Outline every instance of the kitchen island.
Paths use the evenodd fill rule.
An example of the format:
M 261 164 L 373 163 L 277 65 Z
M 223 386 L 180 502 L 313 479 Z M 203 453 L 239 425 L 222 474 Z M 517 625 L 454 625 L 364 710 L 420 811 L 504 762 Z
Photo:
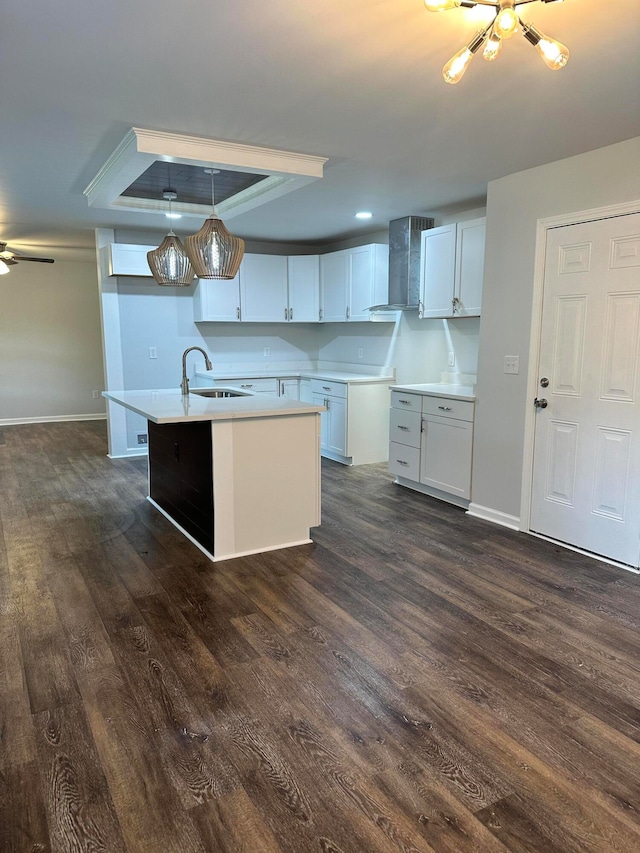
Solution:
M 149 501 L 206 554 L 213 561 L 308 543 L 310 527 L 320 525 L 320 415 L 324 407 L 288 399 L 251 395 L 210 398 L 194 392 L 183 396 L 178 389 L 104 392 L 106 398 L 146 418 L 148 423 L 149 457 Z

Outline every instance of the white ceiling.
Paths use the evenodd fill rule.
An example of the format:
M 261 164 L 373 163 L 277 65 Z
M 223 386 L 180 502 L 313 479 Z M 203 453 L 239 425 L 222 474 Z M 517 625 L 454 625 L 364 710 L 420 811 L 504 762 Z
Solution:
M 177 4 L 154 0 L 110 0 L 104 2 L 32 0 L 4 5 L 0 42 L 1 117 L 0 126 L 0 238 L 21 251 L 93 245 L 95 226 L 167 230 L 167 220 L 156 214 L 90 209 L 82 192 L 132 125 L 328 157 L 323 179 L 233 219 L 232 232 L 251 240 L 325 242 L 386 227 L 388 220 L 408 214 L 431 214 L 472 207 L 484 200 L 488 181 L 517 171 L 640 135 L 640 2 L 636 0 L 574 0 L 546 5 L 535 1 L 522 7 L 522 17 L 569 46 L 572 56 L 565 70 L 550 72 L 520 34 L 504 44 L 501 57 L 491 64 L 476 55 L 464 79 L 454 87 L 442 82 L 441 67 L 478 29 L 478 11 L 460 9 L 439 14 L 427 13 L 421 0 L 294 0 L 182 0 Z M 352 216 L 360 208 L 374 211 L 374 220 L 360 225 Z M 195 231 L 200 219 L 182 219 L 180 231 Z

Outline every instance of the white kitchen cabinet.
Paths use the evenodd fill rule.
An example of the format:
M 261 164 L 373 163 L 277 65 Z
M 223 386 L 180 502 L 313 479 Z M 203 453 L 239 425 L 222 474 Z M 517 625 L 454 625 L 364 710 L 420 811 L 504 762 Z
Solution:
M 301 378 L 299 381 L 299 397 L 300 401 L 305 402 L 313 403 L 313 392 L 311 388 L 311 379 Z
M 298 379 L 288 378 L 278 380 L 278 393 L 279 397 L 297 400 L 300 400 L 300 390 L 299 386 L 300 384 Z
M 156 249 L 158 245 L 143 245 L 110 243 L 107 248 L 108 275 L 113 276 L 151 277 L 152 273 L 147 261 L 147 253 Z
M 372 318 L 368 310 L 370 306 L 388 301 L 388 246 L 384 244 L 370 244 L 321 256 L 320 261 L 321 285 L 321 310 L 320 315 L 323 322 L 349 322 L 368 321 Z
M 319 292 L 320 288 L 319 275 L 319 255 L 314 255 L 288 256 L 288 312 L 287 321 L 292 322 L 319 322 Z
M 249 254 L 244 257 L 239 271 L 241 300 L 241 319 L 245 322 L 287 322 L 288 315 L 287 257 L 278 255 Z
M 193 306 L 194 310 L 194 321 L 237 322 L 241 321 L 240 280 L 239 273 L 234 279 L 228 280 L 200 279 L 195 290 Z
M 342 322 L 346 320 L 349 286 L 349 256 L 347 250 L 337 251 L 320 256 L 320 298 L 321 302 L 320 319 L 324 322 Z
M 471 496 L 471 476 L 474 410 L 474 402 L 435 396 L 392 391 L 390 422 L 389 469 L 396 477 L 397 483 L 464 507 L 468 506 Z
M 482 292 L 486 222 L 483 218 L 428 229 L 422 232 L 421 249 L 421 290 L 419 312 L 419 318 L 446 318 L 480 316 Z

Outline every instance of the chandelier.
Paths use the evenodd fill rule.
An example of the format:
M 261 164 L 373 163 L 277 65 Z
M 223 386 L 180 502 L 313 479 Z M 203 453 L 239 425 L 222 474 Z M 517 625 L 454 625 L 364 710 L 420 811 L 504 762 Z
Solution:
M 147 253 L 147 258 L 150 269 L 157 284 L 165 286 L 189 286 L 194 279 L 194 271 L 181 241 L 170 228 L 169 232 L 158 248 Z M 163 198 L 169 202 L 169 216 L 171 219 L 171 202 L 177 198 L 177 194 L 172 188 L 168 188 L 163 191 Z
M 214 175 L 220 172 L 216 169 L 204 169 L 205 173 L 211 175 L 212 213 L 205 221 L 200 230 L 194 235 L 185 237 L 185 250 L 197 277 L 204 279 L 233 279 L 236 275 L 243 257 L 245 244 L 242 239 L 231 234 L 216 213 L 214 191 Z
M 520 28 L 525 39 L 534 46 L 545 63 L 552 70 L 558 70 L 568 64 L 569 52 L 566 46 L 542 33 L 531 24 L 523 22 L 518 15 L 518 7 L 530 2 L 562 2 L 562 0 L 495 0 L 429 0 L 423 0 L 428 11 L 438 12 L 461 7 L 472 8 L 478 5 L 493 7 L 497 13 L 490 24 L 449 60 L 443 68 L 443 77 L 446 83 L 456 84 L 460 80 L 466 71 L 475 53 L 483 46 L 483 59 L 490 61 L 495 60 L 501 51 L 502 41 L 512 37 Z

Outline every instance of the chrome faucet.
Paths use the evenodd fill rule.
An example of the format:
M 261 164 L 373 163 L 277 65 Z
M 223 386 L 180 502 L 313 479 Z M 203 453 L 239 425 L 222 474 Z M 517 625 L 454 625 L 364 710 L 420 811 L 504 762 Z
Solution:
M 183 396 L 189 395 L 189 381 L 186 372 L 186 358 L 188 353 L 193 350 L 198 350 L 204 356 L 206 369 L 211 372 L 213 366 L 206 352 L 201 347 L 193 346 L 185 350 L 182 356 L 182 373 L 181 392 Z

